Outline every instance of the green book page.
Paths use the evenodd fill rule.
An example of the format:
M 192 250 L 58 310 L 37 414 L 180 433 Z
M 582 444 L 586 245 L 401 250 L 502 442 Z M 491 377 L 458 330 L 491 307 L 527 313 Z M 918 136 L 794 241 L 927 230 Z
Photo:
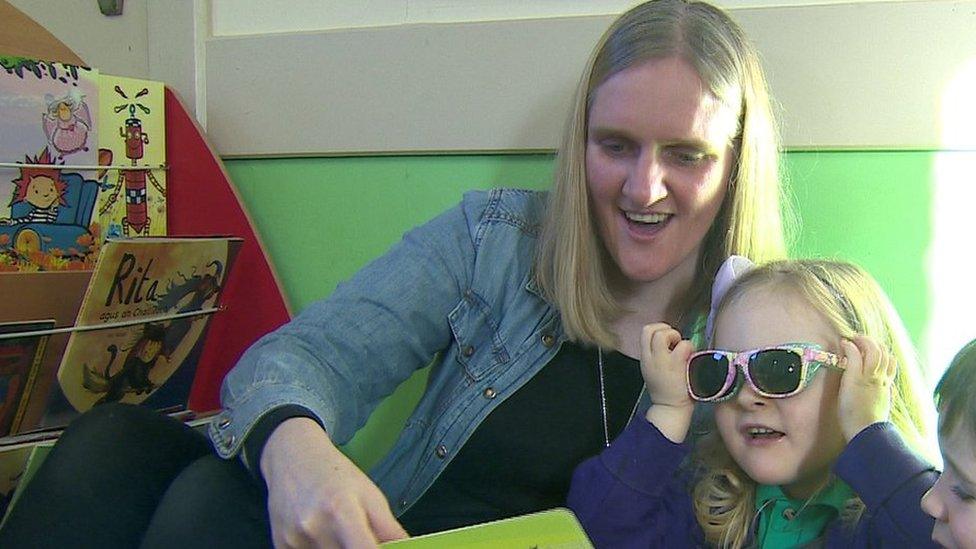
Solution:
M 567 509 L 558 508 L 549 510 L 447 531 L 381 544 L 383 548 L 400 549 L 441 549 L 447 547 L 464 547 L 468 549 L 585 549 L 593 547 L 573 513 Z
M 53 440 L 36 444 L 30 450 L 24 466 L 24 470 L 17 482 L 16 487 L 7 508 L 2 522 L 0 522 L 0 528 L 11 510 L 17 502 L 23 491 L 43 462 L 54 444 Z

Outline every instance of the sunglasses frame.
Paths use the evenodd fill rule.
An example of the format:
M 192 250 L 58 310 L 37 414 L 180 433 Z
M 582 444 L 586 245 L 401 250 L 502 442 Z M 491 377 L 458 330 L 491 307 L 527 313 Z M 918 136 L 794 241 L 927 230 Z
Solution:
M 803 391 L 815 373 L 821 366 L 840 371 L 845 369 L 840 363 L 839 356 L 823 349 L 820 345 L 812 343 L 787 343 L 780 345 L 765 347 L 737 352 L 718 349 L 707 349 L 693 353 L 689 358 L 686 365 L 686 379 L 688 395 L 694 400 L 700 402 L 720 402 L 728 399 L 735 395 L 741 386 L 737 381 L 739 377 L 738 373 L 741 369 L 745 381 L 755 393 L 765 398 L 777 399 L 791 397 Z M 782 394 L 769 393 L 760 389 L 753 380 L 749 370 L 749 364 L 753 357 L 761 352 L 775 350 L 786 351 L 800 356 L 801 360 L 800 380 L 796 389 L 788 393 Z M 728 370 L 725 382 L 714 397 L 700 397 L 694 394 L 691 385 L 691 364 L 697 357 L 717 354 L 724 356 L 728 361 Z

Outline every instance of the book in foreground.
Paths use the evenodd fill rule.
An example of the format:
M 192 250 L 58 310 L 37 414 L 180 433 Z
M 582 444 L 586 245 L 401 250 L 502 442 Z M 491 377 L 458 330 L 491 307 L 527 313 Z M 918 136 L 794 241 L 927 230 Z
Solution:
M 575 516 L 569 509 L 557 508 L 549 510 L 410 538 L 382 544 L 382 548 L 401 549 L 438 549 L 446 547 L 464 547 L 468 549 L 592 549 L 592 545 Z
M 241 242 L 237 237 L 175 237 L 108 240 L 101 251 L 80 308 L 75 327 L 66 347 L 57 375 L 59 387 L 52 394 L 44 424 L 48 426 L 66 423 L 75 415 L 99 404 L 111 402 L 142 404 L 158 409 L 169 409 L 186 404 L 209 320 L 218 309 L 221 292 Z
M 25 444 L 0 447 L 0 516 L 3 520 L 0 524 L 0 528 L 6 520 L 8 513 L 54 444 L 53 440 L 40 443 Z

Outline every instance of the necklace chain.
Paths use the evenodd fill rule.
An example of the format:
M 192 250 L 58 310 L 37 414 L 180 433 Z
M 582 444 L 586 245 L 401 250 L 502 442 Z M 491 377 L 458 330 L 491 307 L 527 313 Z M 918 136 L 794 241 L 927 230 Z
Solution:
M 605 386 L 604 365 L 602 352 L 602 348 L 598 347 L 598 363 L 600 397 L 601 409 L 605 447 L 609 447 L 610 443 L 609 437 L 608 416 L 606 393 Z M 646 381 L 641 387 L 627 421 L 628 426 L 635 415 L 641 399 L 641 396 L 646 388 Z
M 602 350 L 598 346 L 598 360 L 599 382 L 603 430 L 605 442 L 605 447 L 609 447 L 610 443 L 609 439 L 608 418 L 606 399 Z

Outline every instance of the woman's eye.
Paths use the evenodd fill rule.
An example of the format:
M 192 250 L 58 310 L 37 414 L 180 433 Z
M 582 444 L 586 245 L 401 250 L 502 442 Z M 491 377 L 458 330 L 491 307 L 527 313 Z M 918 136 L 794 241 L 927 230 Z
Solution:
M 952 491 L 954 495 L 964 502 L 969 503 L 976 501 L 976 497 L 962 489 L 961 487 L 957 486 L 953 486 Z
M 630 150 L 630 146 L 627 142 L 617 139 L 608 139 L 600 142 L 601 147 L 604 151 L 606 153 L 611 156 L 622 156 L 627 154 Z
M 669 154 L 678 164 L 689 166 L 697 166 L 704 162 L 709 157 L 704 151 L 693 149 L 679 149 L 670 149 Z

